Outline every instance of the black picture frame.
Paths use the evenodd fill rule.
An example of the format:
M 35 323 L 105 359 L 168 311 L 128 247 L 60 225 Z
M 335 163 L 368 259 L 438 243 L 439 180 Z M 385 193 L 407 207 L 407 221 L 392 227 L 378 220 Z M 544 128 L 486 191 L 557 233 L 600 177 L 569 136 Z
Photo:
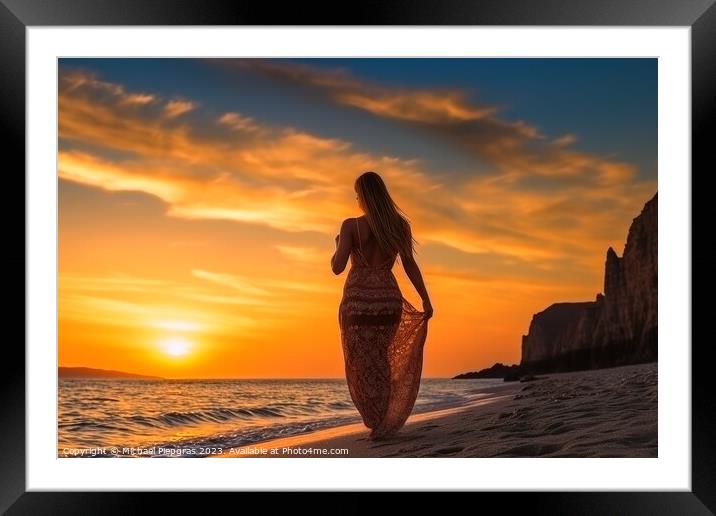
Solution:
M 0 100 L 2 107 L 0 120 L 7 165 L 6 180 L 13 179 L 8 194 L 26 190 L 18 170 L 25 170 L 25 77 L 26 55 L 25 30 L 29 26 L 102 25 L 462 25 L 687 26 L 691 28 L 692 120 L 692 167 L 707 172 L 706 168 L 716 105 L 716 0 L 503 0 L 420 2 L 375 1 L 350 4 L 307 5 L 300 3 L 277 6 L 263 3 L 233 3 L 216 1 L 128 0 L 0 0 Z M 710 395 L 711 362 L 707 359 L 707 340 L 692 348 L 692 488 L 691 492 L 663 491 L 617 492 L 522 492 L 482 493 L 481 507 L 488 497 L 498 505 L 540 514 L 713 514 L 716 509 L 716 403 Z M 18 340 L 8 338 L 5 343 L 6 361 L 2 376 L 2 437 L 0 441 L 0 511 L 9 514 L 124 514 L 153 510 L 147 503 L 149 494 L 142 492 L 26 492 L 25 388 L 26 384 L 25 353 Z M 20 251 L 4 261 L 16 271 L 25 259 L 25 225 L 9 224 L 17 218 L 9 203 L 4 203 L 4 228 Z M 151 493 L 151 497 L 161 496 L 162 513 L 186 506 L 186 493 Z M 12 297 L 6 309 L 9 321 L 25 321 L 25 304 Z M 246 493 L 211 493 L 223 496 L 250 495 Z M 9 279 L 19 278 L 20 274 L 7 274 Z M 692 346 L 690 342 L 667 345 Z

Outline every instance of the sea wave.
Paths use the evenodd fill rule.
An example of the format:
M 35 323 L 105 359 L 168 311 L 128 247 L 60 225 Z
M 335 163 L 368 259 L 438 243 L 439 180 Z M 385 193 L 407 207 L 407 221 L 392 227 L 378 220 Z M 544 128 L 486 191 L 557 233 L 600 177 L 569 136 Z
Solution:
M 254 380 L 141 382 L 81 380 L 64 380 L 60 383 L 58 456 L 68 448 L 97 447 L 114 447 L 118 451 L 107 456 L 137 456 L 132 453 L 123 453 L 122 448 L 179 448 L 197 450 L 243 446 L 267 440 L 291 436 L 361 420 L 351 400 L 343 380 Z M 414 413 L 429 411 L 466 404 L 488 395 L 490 386 L 496 384 L 494 380 L 453 381 L 440 379 L 427 379 L 422 382 Z M 161 457 L 167 454 L 156 453 L 142 455 Z M 194 457 L 205 456 L 209 453 L 193 453 Z

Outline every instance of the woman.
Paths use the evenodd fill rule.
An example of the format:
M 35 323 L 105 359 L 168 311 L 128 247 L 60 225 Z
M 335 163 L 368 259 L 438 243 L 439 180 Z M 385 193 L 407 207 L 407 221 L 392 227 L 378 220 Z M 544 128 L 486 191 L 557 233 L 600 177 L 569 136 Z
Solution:
M 427 335 L 427 322 L 434 312 L 420 272 L 413 256 L 414 241 L 409 223 L 392 199 L 381 177 L 371 170 L 357 177 L 354 186 L 359 206 L 364 213 L 362 217 L 345 219 L 336 238 L 336 250 L 331 261 L 333 273 L 340 274 L 345 268 L 350 255 L 351 267 L 346 279 L 338 312 L 347 381 L 350 395 L 366 426 L 371 429 L 369 439 L 375 440 L 391 436 L 401 428 L 412 410 L 419 389 L 423 350 Z M 391 268 L 399 254 L 408 277 L 423 300 L 423 312 L 418 311 L 403 297 Z

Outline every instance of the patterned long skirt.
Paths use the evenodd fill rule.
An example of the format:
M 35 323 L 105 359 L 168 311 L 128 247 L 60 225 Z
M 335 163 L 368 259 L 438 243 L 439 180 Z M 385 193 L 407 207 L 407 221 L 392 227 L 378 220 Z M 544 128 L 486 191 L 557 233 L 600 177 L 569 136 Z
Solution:
M 352 266 L 347 276 L 338 313 L 346 377 L 350 395 L 366 426 L 372 430 L 371 437 L 383 437 L 392 435 L 402 427 L 412 410 L 419 390 L 423 358 L 423 351 L 427 336 L 428 319 L 403 297 L 391 268 L 364 266 Z

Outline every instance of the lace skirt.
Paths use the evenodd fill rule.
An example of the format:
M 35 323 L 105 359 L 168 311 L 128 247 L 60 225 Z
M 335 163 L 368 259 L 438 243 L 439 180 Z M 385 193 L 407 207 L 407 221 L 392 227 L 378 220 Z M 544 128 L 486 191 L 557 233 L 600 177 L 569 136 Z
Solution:
M 372 429 L 374 435 L 382 436 L 391 435 L 400 429 L 412 411 L 419 390 L 423 356 L 423 350 L 427 335 L 427 321 L 424 317 L 424 313 L 417 310 L 403 297 L 392 271 L 386 268 L 352 267 L 347 276 L 338 313 L 347 384 L 352 399 L 366 426 Z

